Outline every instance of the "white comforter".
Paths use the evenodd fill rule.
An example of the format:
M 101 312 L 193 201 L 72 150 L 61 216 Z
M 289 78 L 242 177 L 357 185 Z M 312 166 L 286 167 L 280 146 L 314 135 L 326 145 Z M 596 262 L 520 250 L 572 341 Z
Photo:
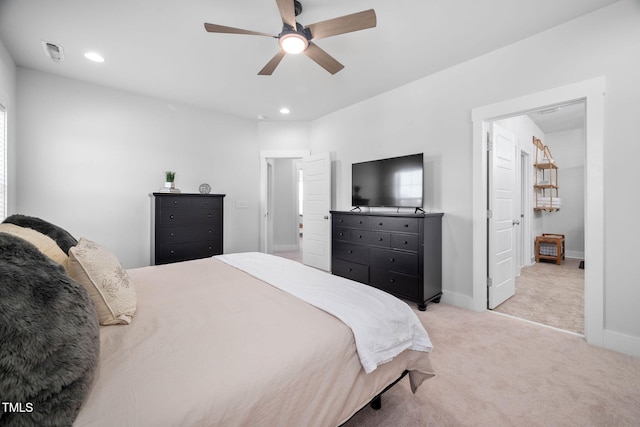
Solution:
M 374 371 L 379 365 L 389 361 L 406 349 L 429 352 L 433 347 L 428 335 L 417 316 L 406 303 L 378 289 L 318 270 L 312 269 L 293 261 L 260 253 L 236 253 L 214 257 L 311 304 L 335 316 L 352 329 L 359 358 L 366 373 Z M 376 324 L 378 328 L 372 329 L 371 324 Z

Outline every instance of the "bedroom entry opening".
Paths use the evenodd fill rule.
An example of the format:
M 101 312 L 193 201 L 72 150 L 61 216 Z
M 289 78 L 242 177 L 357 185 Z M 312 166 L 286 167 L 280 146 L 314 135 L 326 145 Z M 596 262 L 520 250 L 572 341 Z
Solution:
M 329 152 L 311 156 L 308 151 L 261 151 L 261 221 L 260 248 L 262 252 L 283 256 L 326 271 L 330 271 L 330 226 L 329 215 L 331 195 L 331 168 Z
M 486 311 L 490 306 L 494 272 L 499 267 L 496 262 L 496 244 L 490 240 L 495 238 L 489 230 L 492 210 L 488 207 L 495 195 L 490 192 L 489 177 L 493 173 L 490 167 L 487 135 L 495 122 L 503 119 L 569 104 L 584 103 L 584 113 L 583 195 L 584 233 L 584 336 L 587 342 L 601 347 L 605 347 L 604 312 L 604 219 L 603 202 L 604 101 L 606 87 L 604 76 L 563 86 L 472 109 L 473 133 L 473 292 L 472 302 L 474 311 Z M 531 226 L 531 231 L 522 233 L 532 247 L 537 231 Z M 535 257 L 534 248 L 530 247 L 531 254 Z M 527 210 L 533 215 L 533 207 Z M 506 270 L 513 270 L 508 265 Z M 533 187 L 533 182 L 528 186 Z
M 489 122 L 490 143 L 488 173 L 488 209 L 493 212 L 487 227 L 489 269 L 493 284 L 488 290 L 488 308 L 500 313 L 557 328 L 580 335 L 584 335 L 584 270 L 578 267 L 584 260 L 584 107 L 584 102 L 580 101 Z M 536 237 L 544 234 L 563 235 L 562 249 L 554 260 L 549 254 L 554 247 L 536 247 Z M 544 161 L 533 142 L 534 138 L 543 142 L 553 157 Z M 550 161 L 556 166 L 553 183 L 548 184 L 550 170 L 535 167 L 546 166 Z M 546 205 L 552 195 L 554 204 L 562 202 L 561 209 Z M 543 251 L 541 258 L 535 251 Z

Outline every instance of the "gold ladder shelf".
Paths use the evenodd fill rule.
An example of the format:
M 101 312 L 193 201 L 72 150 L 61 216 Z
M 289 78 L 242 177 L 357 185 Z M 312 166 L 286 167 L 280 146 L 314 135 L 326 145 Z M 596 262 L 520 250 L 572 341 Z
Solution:
M 539 211 L 556 211 L 560 209 L 560 199 L 558 195 L 559 186 L 558 183 L 558 167 L 553 158 L 548 147 L 542 143 L 542 141 L 534 136 L 533 143 L 536 147 L 536 157 L 534 165 L 536 173 L 535 176 L 535 203 L 534 210 Z

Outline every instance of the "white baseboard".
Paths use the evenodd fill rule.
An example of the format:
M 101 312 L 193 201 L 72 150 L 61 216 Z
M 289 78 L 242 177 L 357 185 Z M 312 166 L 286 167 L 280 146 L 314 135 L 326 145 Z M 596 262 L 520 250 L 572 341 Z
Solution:
M 447 304 L 473 311 L 482 311 L 486 310 L 486 305 L 485 307 L 475 308 L 473 302 L 473 298 L 469 296 L 444 290 L 443 291 L 441 301 Z
M 608 330 L 604 330 L 604 334 L 603 347 L 615 351 L 637 357 L 640 357 L 640 338 Z
M 584 260 L 585 258 L 584 252 L 570 251 L 565 251 L 565 258 L 577 259 Z

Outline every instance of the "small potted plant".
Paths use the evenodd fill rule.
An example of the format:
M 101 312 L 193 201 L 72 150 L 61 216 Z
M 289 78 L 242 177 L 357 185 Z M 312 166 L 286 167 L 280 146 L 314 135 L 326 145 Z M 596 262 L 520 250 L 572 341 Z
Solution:
M 171 188 L 171 189 L 175 188 L 175 181 L 174 183 L 175 177 L 175 172 L 171 171 L 166 171 L 165 174 L 165 187 L 167 188 Z

